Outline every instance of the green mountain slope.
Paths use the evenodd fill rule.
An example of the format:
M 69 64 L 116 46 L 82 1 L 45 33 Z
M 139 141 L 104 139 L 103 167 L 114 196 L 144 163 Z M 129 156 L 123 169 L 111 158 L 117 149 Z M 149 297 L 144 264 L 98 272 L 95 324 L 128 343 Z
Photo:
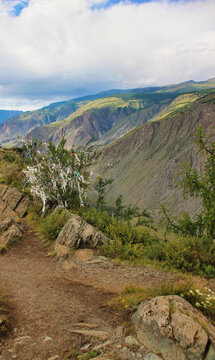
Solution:
M 192 103 L 203 96 L 208 92 L 212 92 L 213 90 L 195 92 L 182 94 L 170 92 L 158 93 L 145 93 L 135 92 L 119 94 L 118 95 L 95 100 L 88 103 L 72 113 L 69 117 L 62 121 L 53 123 L 47 126 L 37 128 L 30 132 L 28 136 L 49 140 L 57 144 L 63 136 L 67 141 L 66 145 L 69 149 L 72 145 L 84 145 L 89 139 L 93 137 L 95 142 L 101 145 L 106 145 L 132 130 L 149 121 L 157 121 L 172 115 L 187 111 Z
M 200 98 L 191 104 L 187 112 L 165 118 L 161 121 L 156 121 L 150 122 L 134 130 L 123 137 L 103 148 L 102 153 L 94 170 L 93 179 L 100 175 L 106 178 L 113 178 L 114 180 L 110 190 L 107 195 L 108 202 L 113 203 L 114 199 L 121 193 L 124 199 L 127 204 L 137 205 L 141 208 L 158 209 L 161 203 L 166 202 L 177 211 L 188 209 L 194 212 L 198 210 L 195 201 L 184 202 L 180 192 L 176 190 L 180 178 L 179 174 L 183 171 L 184 164 L 190 161 L 193 166 L 202 167 L 200 159 L 196 155 L 194 140 L 198 126 L 202 125 L 206 130 L 208 134 L 215 136 L 215 94 L 213 93 Z
M 64 135 L 67 139 L 67 147 L 74 143 L 78 145 L 85 143 L 92 136 L 102 144 L 107 144 L 135 128 L 150 120 L 157 120 L 173 114 L 180 110 L 189 107 L 192 102 L 201 96 L 203 96 L 202 91 L 209 91 L 208 89 L 215 87 L 215 78 L 207 81 L 198 83 L 193 81 L 180 84 L 163 87 L 157 87 L 127 90 L 111 90 L 97 94 L 62 102 L 52 104 L 39 110 L 26 112 L 5 121 L 0 127 L 0 141 L 9 145 L 17 143 L 17 136 L 24 136 L 28 134 L 35 137 L 51 140 L 57 143 Z

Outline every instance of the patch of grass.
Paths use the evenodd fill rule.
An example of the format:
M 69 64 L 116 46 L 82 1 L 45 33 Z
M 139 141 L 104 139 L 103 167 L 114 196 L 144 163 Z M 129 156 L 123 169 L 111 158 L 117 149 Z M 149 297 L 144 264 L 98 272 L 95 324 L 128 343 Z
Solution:
M 77 212 L 81 217 L 101 231 L 111 240 L 109 244 L 105 244 L 100 250 L 107 257 L 117 260 L 130 262 L 136 265 L 147 265 L 160 268 L 167 270 L 175 270 L 186 273 L 192 273 L 211 278 L 215 278 L 215 245 L 209 238 L 185 237 L 174 234 L 165 234 L 163 229 L 159 228 L 155 230 L 144 226 L 138 226 L 133 223 L 129 223 L 123 220 L 118 220 L 112 217 L 105 211 L 100 211 L 94 208 L 82 208 Z
M 15 187 L 21 190 L 22 188 L 22 182 L 24 175 L 22 171 L 25 165 L 24 164 L 24 160 L 18 155 L 15 152 L 3 150 L 0 155 L 0 183 Z
M 145 245 L 151 243 L 153 239 L 148 230 L 142 226 L 136 226 L 122 220 L 118 220 L 112 217 L 105 211 L 100 211 L 94 208 L 89 208 L 85 209 L 79 209 L 78 214 L 82 217 L 88 222 L 104 233 L 111 240 L 109 244 L 104 244 L 102 248 L 101 247 L 101 252 L 106 256 L 114 259 L 115 258 L 122 260 L 134 261 L 137 259 L 143 258 Z
M 112 304 L 122 307 L 126 310 L 132 311 L 136 310 L 140 303 L 158 296 L 178 295 L 183 298 L 189 302 L 195 307 L 200 310 L 215 324 L 215 293 L 209 288 L 204 286 L 203 283 L 195 284 L 192 279 L 186 278 L 182 278 L 177 281 L 173 281 L 166 284 L 161 285 L 160 287 L 148 288 L 128 286 L 124 289 L 120 296 L 112 300 Z
M 61 211 L 63 212 L 56 212 L 52 213 L 45 218 L 41 221 L 40 231 L 41 233 L 48 242 L 52 242 L 56 240 L 60 232 L 64 226 L 67 222 L 70 216 L 70 213 L 66 210 Z

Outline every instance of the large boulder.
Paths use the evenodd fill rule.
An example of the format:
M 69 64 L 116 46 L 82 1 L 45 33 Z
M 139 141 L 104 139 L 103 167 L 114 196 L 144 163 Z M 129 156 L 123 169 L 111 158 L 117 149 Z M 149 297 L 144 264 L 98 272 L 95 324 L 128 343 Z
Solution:
M 57 238 L 55 246 L 55 250 L 57 251 L 59 245 L 63 245 L 70 249 L 71 248 L 76 248 L 95 247 L 100 244 L 107 243 L 110 241 L 105 235 L 98 231 L 91 225 L 89 224 L 83 219 L 79 216 L 72 214 L 66 224 L 61 231 Z
M 14 217 L 18 215 L 18 216 L 22 218 L 26 213 L 28 209 L 29 203 L 29 199 L 27 195 L 19 191 L 18 189 L 5 186 L 1 186 L 0 193 L 0 215 L 8 216 L 12 216 Z
M 16 223 L 15 219 L 11 218 L 12 217 L 6 217 L 8 218 L 0 219 L 0 248 L 5 248 L 11 244 L 17 241 L 21 238 L 22 234 L 22 232 L 20 226 Z
M 133 321 L 137 332 L 137 338 L 140 344 L 144 345 L 150 352 L 155 354 L 166 360 L 211 360 L 215 359 L 215 327 L 196 309 L 192 305 L 182 298 L 178 296 L 161 296 L 152 299 L 141 304 L 133 317 Z

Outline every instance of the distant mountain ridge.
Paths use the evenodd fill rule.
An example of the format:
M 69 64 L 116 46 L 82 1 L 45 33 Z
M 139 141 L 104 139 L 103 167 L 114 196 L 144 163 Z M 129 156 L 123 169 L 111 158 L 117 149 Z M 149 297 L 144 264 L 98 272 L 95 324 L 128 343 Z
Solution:
M 68 148 L 72 144 L 81 145 L 88 141 L 90 137 L 94 137 L 95 141 L 105 144 L 109 143 L 133 129 L 151 120 L 157 120 L 169 116 L 183 108 L 189 107 L 191 103 L 205 94 L 204 92 L 213 91 L 215 88 L 215 78 L 210 80 L 201 82 L 189 81 L 179 84 L 161 87 L 152 87 L 137 89 L 120 90 L 120 89 L 105 91 L 101 93 L 82 97 L 68 101 L 50 104 L 50 105 L 38 110 L 25 112 L 7 120 L 0 126 L 0 141 L 9 146 L 17 144 L 17 136 L 32 136 L 41 139 L 49 140 L 58 143 L 62 137 L 66 137 Z
M 201 168 L 202 164 L 195 151 L 194 139 L 198 126 L 202 126 L 210 136 L 215 136 L 215 78 L 205 82 L 198 83 L 191 81 L 169 87 L 125 90 L 114 90 L 58 103 L 51 104 L 43 109 L 23 113 L 4 122 L 0 127 L 0 141 L 6 145 L 12 145 L 17 143 L 17 135 L 26 136 L 53 142 L 57 145 L 63 137 L 67 140 L 66 145 L 69 149 L 73 144 L 77 146 L 85 144 L 93 136 L 95 144 L 101 144 L 101 155 L 98 162 L 93 170 L 92 182 L 99 176 L 114 179 L 107 196 L 108 203 L 112 204 L 118 195 L 122 194 L 125 203 L 157 211 L 161 203 L 166 202 L 178 212 L 186 209 L 194 213 L 199 207 L 198 202 L 189 200 L 185 203 L 181 194 L 177 189 L 180 174 L 183 170 L 183 165 L 190 161 L 193 167 Z M 92 190 L 91 199 L 96 198 Z
M 5 121 L 14 116 L 16 116 L 22 113 L 22 111 L 14 110 L 0 110 L 0 124 L 1 124 Z

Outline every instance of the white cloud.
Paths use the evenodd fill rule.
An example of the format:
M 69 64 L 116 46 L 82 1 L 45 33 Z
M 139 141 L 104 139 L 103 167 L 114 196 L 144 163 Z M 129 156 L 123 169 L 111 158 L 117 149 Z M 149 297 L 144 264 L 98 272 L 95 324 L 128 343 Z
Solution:
M 182 82 L 190 79 L 203 80 L 215 76 L 215 24 L 214 20 L 215 0 L 181 1 L 177 2 L 163 1 L 153 1 L 149 3 L 134 4 L 130 1 L 124 1 L 112 7 L 92 11 L 91 6 L 106 1 L 98 0 L 31 0 L 28 7 L 24 9 L 18 17 L 13 17 L 9 14 L 4 1 L 0 0 L 0 97 L 45 98 L 73 95 L 79 95 L 83 92 L 92 92 L 114 87 L 121 88 L 137 87 Z

